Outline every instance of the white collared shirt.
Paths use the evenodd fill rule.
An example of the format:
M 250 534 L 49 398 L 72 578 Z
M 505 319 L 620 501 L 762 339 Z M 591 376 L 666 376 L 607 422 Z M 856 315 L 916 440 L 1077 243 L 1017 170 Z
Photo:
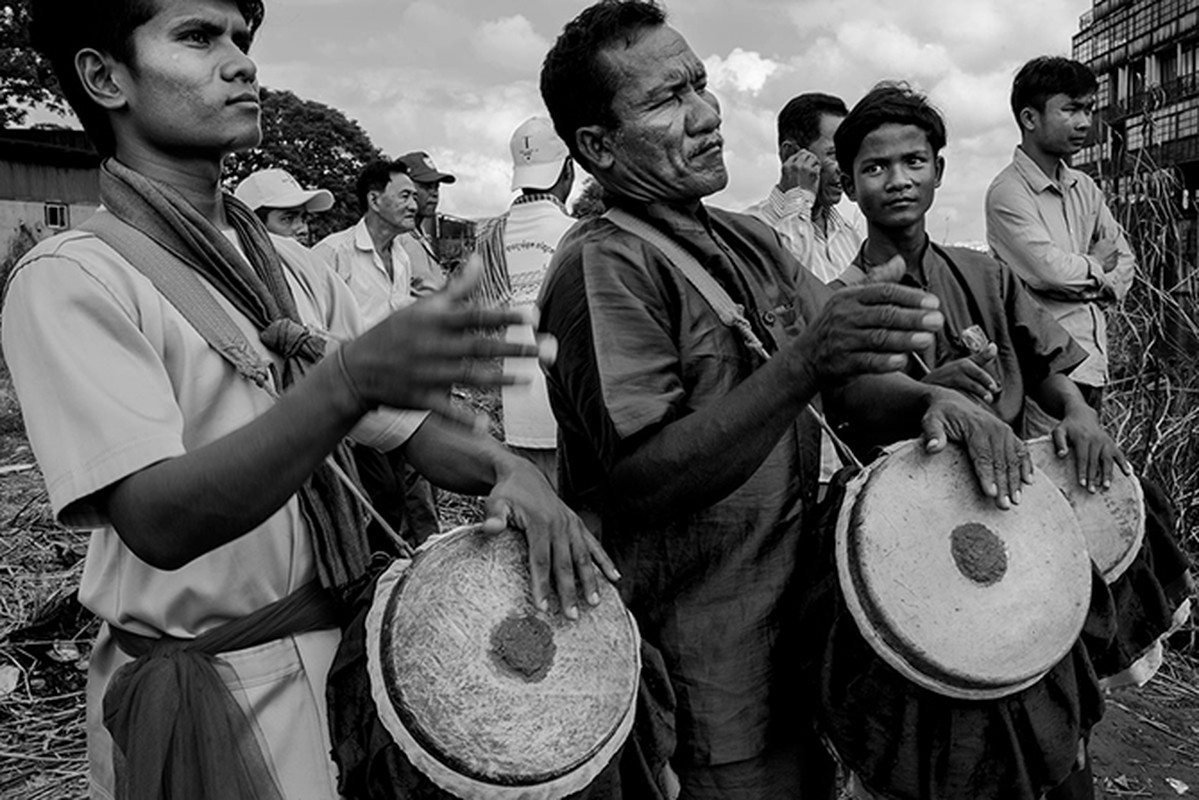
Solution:
M 409 257 L 396 237 L 389 246 L 391 267 L 390 274 L 375 247 L 364 218 L 353 227 L 331 234 L 314 246 L 313 252 L 346 282 L 355 298 L 366 324 L 372 326 L 393 312 L 415 301 L 411 289 L 412 275 Z

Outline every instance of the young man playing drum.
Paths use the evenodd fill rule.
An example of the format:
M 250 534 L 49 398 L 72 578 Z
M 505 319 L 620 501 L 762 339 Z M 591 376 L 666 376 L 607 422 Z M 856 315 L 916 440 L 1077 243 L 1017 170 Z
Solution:
M 269 235 L 249 209 L 219 189 L 223 157 L 260 141 L 257 71 L 247 53 L 264 12 L 261 0 L 34 0 L 34 38 L 53 66 L 71 104 L 104 157 L 98 222 L 41 243 L 14 268 L 3 311 L 3 347 L 55 512 L 65 524 L 93 530 L 79 598 L 105 621 L 90 660 L 87 721 L 93 797 L 332 798 L 338 794 L 324 707 L 325 676 L 340 639 L 338 602 L 361 589 L 370 556 L 360 508 L 346 482 L 345 436 L 385 449 L 403 446 L 413 463 L 441 484 L 487 495 L 489 527 L 520 526 L 529 540 L 536 599 L 544 602 L 552 569 L 564 609 L 576 607 L 575 575 L 589 600 L 597 580 L 593 557 L 615 577 L 597 544 L 531 465 L 470 432 L 446 400 L 451 382 L 493 387 L 503 379 L 473 363 L 478 357 L 533 356 L 537 349 L 474 337 L 468 331 L 518 322 L 516 314 L 468 309 L 456 301 L 472 289 L 468 282 L 392 316 L 366 332 L 345 286 L 296 242 Z
M 882 84 L 867 94 L 845 118 L 834 139 L 847 195 L 858 204 L 867 221 L 868 236 L 854 264 L 858 280 L 889 272 L 889 279 L 936 294 L 946 319 L 934 342 L 913 357 L 910 373 L 921 380 L 962 391 L 1019 432 L 1030 396 L 1060 421 L 1051 433 L 1058 456 L 1073 458 L 1078 482 L 1092 492 L 1110 488 L 1116 469 L 1128 474 L 1130 467 L 1068 374 L 1086 359 L 1086 353 L 1032 296 L 1009 268 L 979 252 L 932 243 L 924 222 L 944 172 L 945 125 L 926 98 L 901 84 Z M 1077 745 L 1103 711 L 1091 663 L 1105 642 L 1088 640 L 1090 656 L 1080 644 L 1041 681 L 1025 691 L 995 703 L 958 702 L 922 692 L 872 666 L 873 656 L 845 652 L 828 666 L 831 685 L 885 685 L 890 696 L 887 704 L 854 691 L 826 705 L 823 716 L 830 737 L 871 789 L 888 798 L 916 797 L 934 784 L 937 796 L 1035 798 L 1049 789 L 1049 798 L 1092 797 L 1090 769 Z M 914 761 L 943 747 L 950 753 L 926 764 L 883 764 L 872 754 L 903 752 Z M 904 742 L 866 741 L 858 715 L 874 715 L 877 728 Z M 924 726 L 918 730 L 906 730 L 902 720 L 919 716 Z M 1156 637 L 1169 625 L 1169 612 L 1157 624 Z M 1083 769 L 1070 770 L 1080 751 Z M 836 671 L 836 665 L 856 664 L 855 669 Z M 1173 565 L 1178 574 L 1185 573 L 1185 563 Z M 834 634 L 834 642 L 854 640 Z

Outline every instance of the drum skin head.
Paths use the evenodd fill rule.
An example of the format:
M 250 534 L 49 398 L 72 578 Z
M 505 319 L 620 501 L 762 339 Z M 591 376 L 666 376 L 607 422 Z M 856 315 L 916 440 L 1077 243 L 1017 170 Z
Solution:
M 632 725 L 640 672 L 640 639 L 635 623 L 612 585 L 601 578 L 599 606 L 580 605 L 580 619 L 569 621 L 552 601 L 549 612 L 541 612 L 532 604 L 525 538 L 522 533 L 483 534 L 479 526 L 467 526 L 426 542 L 412 562 L 398 561 L 379 579 L 367 622 L 368 670 L 380 719 L 412 763 L 442 789 L 467 800 L 546 800 L 565 796 L 586 787 L 620 749 Z
M 895 446 L 849 484 L 836 529 L 837 574 L 849 609 L 861 633 L 878 655 L 910 680 L 938 694 L 965 699 L 993 699 L 1007 696 L 1035 683 L 1069 652 L 1081 631 L 1090 605 L 1091 568 L 1080 525 L 1061 493 L 1044 475 L 1037 475 L 1033 485 L 1023 487 L 1021 503 L 1004 512 L 980 491 L 966 452 L 954 444 L 935 456 L 927 454 L 918 440 Z
M 1142 486 L 1135 475 L 1126 475 L 1116 467 L 1110 488 L 1093 493 L 1079 485 L 1073 453 L 1061 458 L 1057 457 L 1051 437 L 1043 437 L 1027 442 L 1036 469 L 1044 473 L 1063 493 L 1079 520 L 1091 558 L 1105 581 L 1110 584 L 1122 574 L 1135 559 L 1143 541 L 1145 526 L 1145 507 Z

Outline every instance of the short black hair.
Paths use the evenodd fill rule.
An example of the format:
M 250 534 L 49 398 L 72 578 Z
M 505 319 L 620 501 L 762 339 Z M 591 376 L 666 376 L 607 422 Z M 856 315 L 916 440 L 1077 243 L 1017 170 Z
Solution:
M 92 101 L 83 86 L 75 68 L 75 57 L 81 50 L 92 49 L 109 55 L 136 72 L 136 55 L 131 44 L 134 31 L 154 17 L 160 8 L 157 0 L 31 0 L 31 40 L 34 46 L 48 61 L 68 102 L 101 156 L 109 156 L 115 152 L 116 143 L 107 112 Z M 233 0 L 253 33 L 261 25 L 265 13 L 263 0 Z
M 356 180 L 356 195 L 360 214 L 365 214 L 368 209 L 368 198 L 370 191 L 384 191 L 395 174 L 409 174 L 409 169 L 401 160 L 377 159 L 367 163 L 360 172 Z
M 618 41 L 629 47 L 647 29 L 666 24 L 666 11 L 654 0 L 599 0 L 567 24 L 544 60 L 540 77 L 540 91 L 557 133 L 568 148 L 574 160 L 582 166 L 587 166 L 577 148 L 575 132 L 580 128 L 597 124 L 612 128 L 617 124 L 611 105 L 617 89 L 615 77 L 599 57 L 600 53 Z
M 844 118 L 849 113 L 846 105 L 841 98 L 828 94 L 813 92 L 799 95 L 791 99 L 779 113 L 777 122 L 779 146 L 788 140 L 805 149 L 819 137 L 822 117 L 826 115 Z
M 1027 107 L 1043 113 L 1048 98 L 1056 94 L 1063 94 L 1072 98 L 1078 98 L 1094 93 L 1098 87 L 1098 82 L 1091 70 L 1081 62 L 1059 56 L 1040 56 L 1029 61 L 1022 66 L 1014 78 L 1010 97 L 1011 107 L 1018 124 L 1020 111 Z
M 913 125 L 923 130 L 935 155 L 943 149 L 947 141 L 946 127 L 942 116 L 924 95 L 902 82 L 885 82 L 876 85 L 852 108 L 840 125 L 834 137 L 837 161 L 843 175 L 853 176 L 853 164 L 864 140 L 869 134 L 886 124 Z

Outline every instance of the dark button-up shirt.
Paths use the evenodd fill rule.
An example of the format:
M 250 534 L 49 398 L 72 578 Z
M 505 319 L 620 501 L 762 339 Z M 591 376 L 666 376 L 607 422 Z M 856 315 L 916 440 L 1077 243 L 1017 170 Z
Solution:
M 796 678 L 788 666 L 798 644 L 789 599 L 801 540 L 803 510 L 815 493 L 818 459 L 816 430 L 805 414 L 776 445 L 753 475 L 729 496 L 708 505 L 663 510 L 662 520 L 643 524 L 616 521 L 611 513 L 609 474 L 622 457 L 663 426 L 716 404 L 763 363 L 718 317 L 706 301 L 655 247 L 601 217 L 578 224 L 561 242 L 542 293 L 542 328 L 559 339 L 559 356 L 548 377 L 551 401 L 560 426 L 563 494 L 572 505 L 596 512 L 603 521 L 602 540 L 623 574 L 621 589 L 647 640 L 662 651 L 678 698 L 679 758 L 693 764 L 720 764 L 752 757 L 765 750 L 769 725 L 786 724 L 791 707 L 784 703 L 784 688 Z M 805 270 L 798 270 L 776 234 L 756 219 L 715 209 L 692 211 L 620 201 L 620 205 L 671 237 L 697 259 L 744 309 L 769 350 L 800 334 L 829 291 Z M 703 453 L 698 458 L 719 459 L 723 453 Z
M 991 371 L 1000 389 L 990 408 L 1019 434 L 1023 428 L 1026 396 L 1037 391 L 1043 381 L 1053 374 L 1068 374 L 1087 358 L 1087 354 L 1043 306 L 1032 297 L 1028 289 L 1009 267 L 984 254 L 965 248 L 945 247 L 929 243 L 923 256 L 920 276 L 905 275 L 902 282 L 932 293 L 940 299 L 946 324 L 936 338 L 935 352 L 925 353 L 930 368 L 970 355 L 970 351 L 962 339 L 962 332 L 972 326 L 981 326 L 989 341 L 996 344 L 998 353 Z M 854 265 L 862 267 L 860 254 Z

